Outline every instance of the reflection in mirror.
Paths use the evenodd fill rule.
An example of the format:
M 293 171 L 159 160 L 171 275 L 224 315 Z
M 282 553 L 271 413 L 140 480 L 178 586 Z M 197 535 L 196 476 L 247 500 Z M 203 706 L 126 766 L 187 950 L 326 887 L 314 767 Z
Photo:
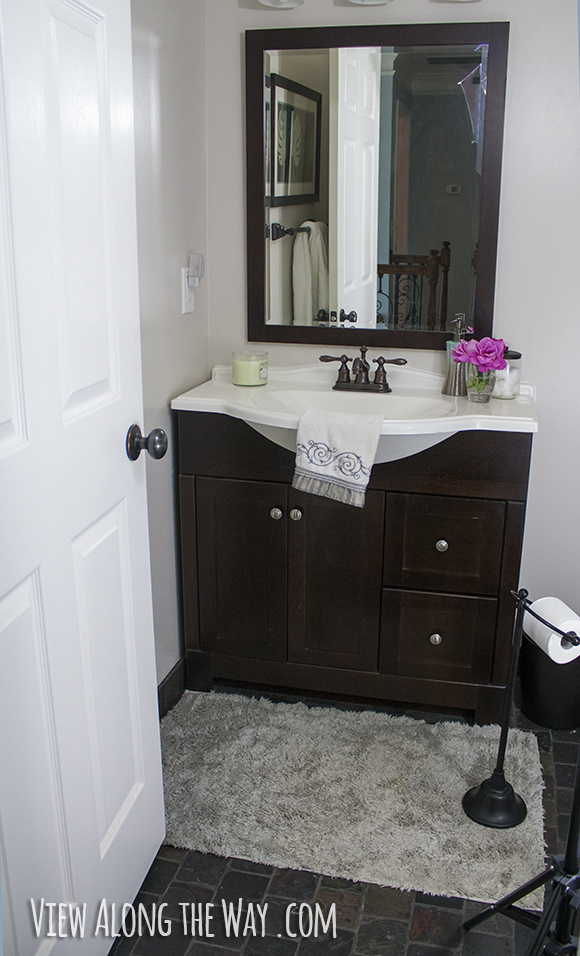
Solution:
M 454 314 L 465 313 L 471 325 L 478 231 L 488 45 L 475 47 L 436 47 L 267 51 L 265 60 L 273 124 L 268 123 L 265 145 L 268 175 L 266 189 L 270 242 L 266 244 L 266 269 L 270 277 L 266 322 L 274 324 L 330 326 L 331 321 L 361 328 L 448 330 Z M 324 194 L 314 191 L 313 182 L 320 179 L 315 103 L 325 119 Z M 293 240 L 278 242 L 287 235 L 280 228 L 292 229 Z M 279 209 L 292 202 L 293 209 Z M 357 321 L 348 320 L 354 310 Z
M 248 225 L 249 340 L 320 342 L 358 342 L 361 329 L 368 345 L 444 349 L 456 313 L 463 313 L 480 334 L 491 334 L 507 36 L 507 24 L 437 24 L 433 25 L 257 31 L 247 33 Z M 262 170 L 259 200 L 254 146 L 258 143 L 255 117 L 258 63 L 260 70 L 260 148 Z

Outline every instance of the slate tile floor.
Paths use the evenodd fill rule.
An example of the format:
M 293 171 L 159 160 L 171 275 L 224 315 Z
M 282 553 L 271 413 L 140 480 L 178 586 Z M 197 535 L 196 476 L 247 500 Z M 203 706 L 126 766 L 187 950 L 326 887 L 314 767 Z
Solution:
M 172 931 L 168 936 L 150 935 L 146 927 L 143 935 L 118 939 L 110 956 L 524 956 L 533 932 L 502 916 L 495 916 L 466 934 L 461 927 L 464 921 L 480 910 L 482 904 L 337 879 L 303 871 L 283 870 L 238 859 L 227 859 L 162 845 L 134 904 L 143 903 L 150 914 L 154 904 L 167 903 L 163 916 L 172 920 Z M 548 857 L 563 851 L 568 826 L 580 732 L 548 730 L 531 724 L 517 709 L 512 725 L 535 731 L 538 737 L 544 776 L 545 833 Z M 319 927 L 318 937 L 301 935 L 295 917 L 303 902 L 304 932 L 308 932 L 307 914 L 326 913 L 332 902 L 336 904 L 337 937 Z M 242 898 L 244 910 L 238 935 L 226 936 L 221 916 L 222 900 L 236 904 Z M 214 900 L 216 905 L 206 911 L 214 917 L 208 926 L 214 937 L 191 935 L 191 905 L 195 904 L 196 915 Z M 241 935 L 245 919 L 254 917 L 257 935 Z M 286 908 L 295 903 L 289 928 L 297 937 L 287 935 L 285 923 Z M 257 906 L 268 903 L 264 937 Z M 183 933 L 183 904 L 187 904 L 188 933 Z M 423 719 L 442 719 L 438 716 L 420 714 Z M 293 700 L 297 698 L 269 695 L 274 699 Z

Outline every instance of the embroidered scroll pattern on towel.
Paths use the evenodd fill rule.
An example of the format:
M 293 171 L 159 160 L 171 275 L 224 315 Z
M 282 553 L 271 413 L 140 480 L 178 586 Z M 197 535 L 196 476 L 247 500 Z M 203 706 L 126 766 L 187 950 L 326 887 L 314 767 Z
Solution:
M 365 468 L 360 457 L 352 452 L 337 452 L 336 448 L 331 448 L 326 443 L 309 441 L 308 446 L 302 443 L 297 443 L 296 458 L 303 457 L 312 464 L 318 467 L 327 467 L 333 464 L 333 471 L 337 471 L 350 480 L 359 480 L 364 478 L 367 482 L 371 472 L 371 468 Z

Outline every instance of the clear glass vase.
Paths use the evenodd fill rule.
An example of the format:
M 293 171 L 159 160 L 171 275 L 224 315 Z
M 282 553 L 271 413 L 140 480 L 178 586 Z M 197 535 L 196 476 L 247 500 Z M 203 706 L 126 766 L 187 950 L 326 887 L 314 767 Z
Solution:
M 466 372 L 467 397 L 469 401 L 477 403 L 489 403 L 495 384 L 495 372 L 491 371 L 481 373 L 477 367 L 471 363 L 467 363 Z

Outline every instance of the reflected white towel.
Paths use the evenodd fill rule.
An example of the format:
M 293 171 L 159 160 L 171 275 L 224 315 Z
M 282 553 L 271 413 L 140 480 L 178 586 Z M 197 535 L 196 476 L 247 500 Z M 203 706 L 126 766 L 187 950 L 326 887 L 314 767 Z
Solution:
M 301 416 L 298 427 L 295 473 L 292 487 L 302 491 L 328 497 L 358 507 L 364 507 L 366 489 L 377 449 L 383 417 L 379 415 L 346 414 L 310 408 Z
M 328 228 L 325 222 L 306 221 L 301 226 L 309 228 L 310 232 L 298 233 L 294 237 L 292 270 L 293 292 L 293 324 L 303 326 L 311 326 L 321 308 L 328 312 L 329 306 L 328 245 Z

